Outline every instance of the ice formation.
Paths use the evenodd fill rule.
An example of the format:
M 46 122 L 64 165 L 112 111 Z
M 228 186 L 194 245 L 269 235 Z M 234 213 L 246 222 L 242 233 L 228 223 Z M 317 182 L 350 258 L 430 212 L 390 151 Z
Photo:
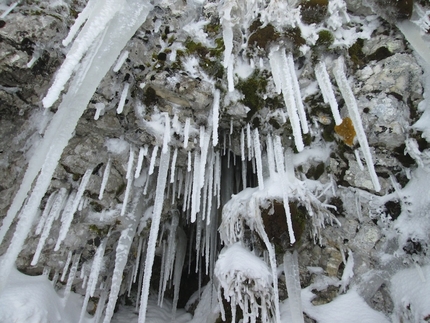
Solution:
M 136 308 L 139 313 L 138 323 L 151 322 L 151 282 L 155 280 L 154 265 L 157 256 L 161 257 L 157 303 L 162 308 L 169 304 L 168 320 L 180 322 L 183 318 L 177 310 L 182 276 L 185 267 L 199 276 L 195 299 L 200 299 L 191 322 L 200 322 L 206 310 L 209 323 L 215 321 L 219 313 L 226 320 L 223 298 L 231 303 L 231 321 L 236 322 L 237 306 L 241 308 L 243 322 L 304 322 L 303 311 L 320 322 L 340 322 L 349 315 L 331 316 L 330 306 L 341 306 L 355 302 L 369 318 L 385 322 L 386 318 L 371 310 L 363 301 L 365 291 L 349 289 L 354 278 L 354 254 L 349 249 L 342 278 L 330 282 L 345 293 L 326 306 L 311 305 L 312 291 L 300 287 L 298 249 L 301 235 L 298 222 L 307 222 L 313 241 L 322 244 L 321 232 L 327 223 L 340 223 L 329 210 L 337 208 L 329 204 L 339 198 L 335 181 L 330 174 L 321 179 L 312 173 L 313 168 L 322 167 L 322 172 L 333 165 L 328 162 L 333 144 L 325 144 L 320 126 L 313 124 L 312 107 L 304 100 L 310 93 L 321 92 L 324 103 L 329 104 L 335 125 L 342 123 L 338 92 L 342 95 L 361 148 L 353 151 L 360 171 L 365 170 L 360 158 L 362 152 L 375 192 L 382 191 L 361 117 L 358 103 L 346 75 L 343 56 L 337 58 L 331 71 L 331 57 L 321 57 L 315 65 L 315 80 L 301 82 L 301 64 L 287 43 L 267 45 L 265 57 L 248 56 L 244 47 L 237 46 L 237 33 L 249 40 L 248 30 L 254 21 L 263 24 L 256 29 L 298 28 L 305 42 L 298 50 L 305 55 L 315 43 L 319 26 L 304 26 L 297 1 L 222 1 L 215 6 L 219 13 L 223 45 L 221 66 L 225 69 L 224 85 L 197 63 L 197 56 L 212 57 L 205 67 L 218 58 L 209 50 L 191 50 L 203 44 L 188 44 L 184 69 L 198 81 L 207 99 L 192 96 L 178 78 L 163 74 L 163 86 L 140 86 L 146 99 L 130 109 L 128 101 L 135 100 L 134 81 L 128 80 L 114 87 L 118 94 L 116 114 L 125 114 L 134 109 L 139 117 L 136 123 L 150 129 L 145 135 L 107 139 L 108 153 L 99 185 L 98 200 L 106 208 L 100 216 L 89 211 L 86 189 L 92 186 L 101 166 L 90 165 L 72 189 L 63 188 L 49 191 L 49 186 L 59 160 L 94 92 L 107 72 L 121 73 L 129 56 L 136 55 L 132 50 L 125 50 L 126 43 L 135 35 L 138 39 L 146 37 L 138 30 L 154 7 L 158 10 L 167 2 L 131 0 L 112 1 L 90 0 L 76 19 L 62 45 L 68 46 L 67 55 L 43 101 L 45 107 L 50 108 L 58 101 L 63 90 L 67 90 L 39 145 L 30 159 L 25 175 L 0 228 L 0 243 L 16 220 L 16 228 L 7 250 L 0 260 L 0 297 L 14 271 L 14 263 L 35 223 L 35 235 L 40 235 L 31 263 L 34 267 L 40 263 L 54 224 L 60 223 L 56 242 L 52 249 L 62 260 L 62 269 L 55 268 L 54 280 L 66 281 L 62 298 L 64 309 L 77 281 L 85 292 L 78 322 L 85 322 L 90 298 L 97 294 L 100 300 L 93 321 L 111 323 L 119 296 L 126 292 L 129 297 L 137 284 Z M 66 241 L 77 213 L 102 226 L 109 222 L 108 233 L 92 227 L 102 238 L 91 261 L 80 249 L 71 250 L 73 242 Z M 277 258 L 280 246 L 275 244 L 264 223 L 263 216 L 273 216 L 275 205 L 281 205 L 288 238 L 285 242 L 283 264 L 288 300 L 280 301 Z M 179 29 L 197 38 L 214 50 L 213 44 L 204 36 L 211 32 L 209 21 L 194 21 L 203 8 L 215 8 L 213 4 L 195 1 L 187 5 L 189 10 Z M 336 41 L 352 37 L 344 25 L 358 23 L 347 15 L 345 1 L 333 0 L 328 6 L 329 17 L 323 25 L 331 30 Z M 391 278 L 391 286 L 396 296 L 394 317 L 403 317 L 407 315 L 399 295 L 408 295 L 415 318 L 428 314 L 421 302 L 403 290 L 403 280 L 410 279 L 411 273 L 404 270 Z M 361 208 L 361 196 L 380 208 L 395 195 L 405 206 L 417 188 L 398 188 L 392 175 L 395 192 L 382 196 L 355 190 L 357 218 L 362 222 L 365 216 Z M 261 106 L 246 101 L 237 84 L 253 78 L 253 74 L 264 74 L 264 86 L 269 93 L 264 93 Z M 419 169 L 410 174 L 412 184 L 429 177 L 420 172 L 430 163 L 413 138 L 405 141 L 406 151 L 417 163 Z M 411 21 L 397 24 L 415 48 L 426 60 L 425 42 Z M 400 244 L 405 245 L 413 232 L 415 239 L 424 240 L 423 231 L 412 230 L 407 224 L 410 219 L 404 211 L 396 223 Z M 177 58 L 184 53 L 179 40 L 161 38 L 159 47 Z M 111 182 L 124 172 L 125 190 L 113 200 L 105 201 Z M 108 243 L 112 243 L 111 230 L 117 230 L 111 266 L 104 266 Z M 150 90 L 170 103 L 166 106 L 150 105 Z M 96 120 L 115 108 L 96 102 Z M 266 114 L 272 123 L 260 125 L 252 113 Z M 416 264 L 420 278 L 427 281 L 429 269 Z M 423 29 L 428 30 L 428 12 L 419 12 Z M 151 15 L 155 31 L 159 31 L 162 23 Z M 417 209 L 408 208 L 423 217 L 426 204 Z M 306 210 L 305 215 L 295 215 L 295 205 Z M 269 106 L 280 94 L 284 104 Z M 49 192 L 43 212 L 39 212 L 39 205 Z M 153 64 L 161 76 L 161 61 Z M 145 82 L 156 81 L 158 76 L 150 76 Z M 165 298 L 169 290 L 172 297 L 172 304 Z M 52 275 L 48 265 L 44 271 L 46 276 Z M 251 113 L 242 118 L 241 108 Z M 1 18 L 15 8 L 13 3 Z M 337 85 L 331 82 L 329 72 L 333 74 Z M 179 111 L 182 103 L 189 111 Z M 206 25 L 205 32 L 194 30 Z M 103 278 L 102 271 L 112 270 Z M 175 13 L 176 4 L 168 9 Z M 224 247 L 218 256 L 220 242 Z

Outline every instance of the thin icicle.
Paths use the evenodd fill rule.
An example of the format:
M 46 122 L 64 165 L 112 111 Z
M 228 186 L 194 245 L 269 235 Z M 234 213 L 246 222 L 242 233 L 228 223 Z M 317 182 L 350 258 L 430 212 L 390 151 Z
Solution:
M 75 279 L 78 266 L 80 260 L 81 254 L 75 254 L 74 258 L 73 256 L 73 261 L 68 278 L 66 285 L 66 286 L 63 297 L 63 304 L 66 305 L 67 303 L 68 298 L 70 294 L 71 289 L 74 279 Z
M 184 143 L 183 145 L 185 149 L 187 148 L 188 144 L 189 135 L 190 123 L 190 118 L 186 118 L 185 122 L 184 131 Z
M 361 170 L 363 171 L 364 170 L 364 166 L 361 160 L 359 150 L 357 149 L 355 149 L 354 152 L 356 159 L 357 162 L 360 169 Z
M 200 157 L 198 152 L 196 150 L 194 160 L 193 182 L 192 194 L 191 215 L 191 223 L 194 223 L 196 220 L 196 215 L 200 210 L 201 191 L 200 184 L 200 170 L 201 172 L 200 163 Z
M 86 291 L 80 314 L 79 323 L 83 322 L 84 316 L 85 315 L 89 299 L 94 296 L 95 288 L 96 290 L 96 285 L 98 281 L 100 270 L 102 267 L 104 254 L 107 241 L 110 235 L 110 231 L 107 236 L 103 239 L 101 243 L 98 247 L 94 256 L 91 268 L 89 277 L 88 278 Z
M 221 184 L 221 167 L 220 154 L 217 150 L 215 157 L 215 170 L 214 177 L 215 175 L 214 186 L 215 190 L 214 195 L 218 196 L 217 197 L 217 209 L 219 209 L 221 202 L 220 196 Z
M 167 148 L 167 152 L 161 154 L 160 163 L 157 180 L 154 203 L 154 207 L 152 216 L 152 220 L 148 242 L 147 254 L 145 264 L 145 269 L 142 287 L 141 299 L 140 306 L 138 323 L 144 323 L 146 318 L 146 313 L 148 301 L 150 282 L 155 254 L 156 244 L 159 228 L 164 199 L 164 195 L 168 170 L 169 168 L 170 152 Z
M 244 161 L 245 161 L 246 157 L 245 152 L 245 133 L 243 127 L 241 130 L 240 139 L 241 155 L 241 160 Z
M 192 162 L 191 151 L 188 151 L 188 155 L 187 166 L 187 172 L 191 172 Z
M 76 35 L 80 28 L 85 22 L 89 17 L 93 11 L 97 2 L 97 0 L 89 0 L 87 4 L 83 10 L 78 16 L 75 20 L 74 24 L 71 27 L 67 36 L 62 42 L 63 46 L 68 46 L 73 39 Z
M 62 223 L 59 235 L 54 251 L 58 251 L 60 247 L 62 241 L 65 239 L 70 227 L 74 215 L 77 210 L 79 204 L 91 176 L 93 169 L 88 169 L 83 176 L 79 187 L 75 197 L 71 208 L 68 214 L 64 215 L 63 213 Z
M 19 1 L 13 3 L 7 8 L 9 9 L 6 9 L 0 17 L 2 19 L 6 17 L 10 12 L 14 10 L 19 3 Z
M 264 190 L 264 182 L 263 175 L 262 162 L 261 149 L 259 135 L 258 129 L 257 127 L 254 131 L 253 135 L 254 143 L 254 150 L 256 162 L 259 190 Z
M 165 121 L 164 127 L 163 142 L 162 153 L 166 153 L 168 148 L 168 145 L 171 139 L 170 129 L 171 131 L 170 124 L 170 118 L 168 113 L 166 112 L 161 113 L 164 115 Z
M 171 164 L 170 175 L 170 183 L 174 183 L 175 175 L 176 165 L 178 150 L 177 146 L 174 151 Z
M 128 203 L 129 198 L 132 187 L 133 182 L 133 178 L 131 175 L 128 180 L 127 178 L 126 191 L 125 189 L 124 199 L 122 205 L 121 212 L 121 216 L 124 216 L 125 214 Z
M 213 105 L 212 119 L 213 123 L 212 127 L 213 133 L 212 135 L 213 139 L 213 147 L 217 146 L 218 142 L 218 136 L 219 116 L 220 96 L 220 92 L 219 90 L 215 90 L 214 92 Z
M 103 175 L 102 183 L 100 189 L 99 196 L 99 200 L 102 200 L 103 198 L 104 192 L 106 188 L 107 183 L 109 178 L 111 166 L 112 162 L 110 156 L 109 158 L 105 168 Z
M 270 133 L 267 137 L 266 142 L 268 143 L 266 144 L 267 150 L 267 154 L 269 173 L 271 178 L 275 178 L 276 175 L 275 170 L 275 159 L 274 154 L 273 141 L 271 136 Z
M 126 179 L 128 179 L 132 178 L 132 173 L 134 158 L 135 152 L 133 147 L 130 147 L 129 157 L 128 164 L 127 168 Z
M 155 164 L 158 153 L 159 146 L 158 148 L 157 144 L 156 146 L 154 146 L 151 158 L 150 163 L 148 174 L 149 175 L 150 175 L 154 172 Z
M 125 83 L 124 86 L 117 109 L 117 114 L 121 114 L 123 111 L 123 110 L 125 103 L 126 99 L 128 95 L 130 85 L 129 83 Z
M 188 208 L 188 202 L 190 198 L 190 186 L 192 182 L 191 179 L 192 175 L 190 171 L 186 173 L 184 193 L 183 200 L 183 212 L 185 212 Z
M 342 123 L 342 119 L 340 115 L 337 102 L 335 96 L 331 81 L 326 68 L 324 61 L 320 61 L 315 67 L 315 75 L 323 96 L 324 102 L 329 104 L 331 109 L 334 120 L 336 125 L 340 125 Z
M 356 132 L 358 140 L 364 156 L 368 169 L 375 191 L 379 192 L 381 188 L 378 177 L 375 170 L 372 156 L 368 142 L 366 136 L 362 123 L 360 114 L 358 110 L 358 106 L 351 88 L 345 74 L 344 67 L 344 61 L 343 57 L 339 57 L 334 67 L 333 71 L 335 78 L 343 97 Z
M 144 239 L 141 235 L 139 238 L 139 239 L 137 255 L 136 259 L 135 264 L 133 275 L 133 283 L 137 282 L 136 281 L 137 275 L 139 271 L 140 259 L 142 252 L 142 250 Z
M 252 141 L 251 131 L 249 123 L 247 123 L 246 128 L 247 145 L 248 153 L 248 161 L 250 161 L 251 160 L 253 156 Z
M 292 55 L 290 51 L 287 56 L 288 67 L 290 72 L 292 82 L 293 92 L 298 113 L 300 120 L 302 130 L 305 135 L 309 132 L 306 115 L 305 109 L 302 101 L 300 89 L 298 80 L 297 75 L 295 69 L 294 60 Z
M 123 51 L 119 57 L 113 69 L 113 72 L 117 73 L 121 68 L 124 63 L 128 57 L 129 55 L 129 51 L 125 50 L 127 51 Z
M 274 145 L 275 160 L 277 165 L 277 169 L 280 176 L 281 185 L 282 187 L 283 203 L 286 215 L 287 224 L 290 240 L 290 244 L 294 244 L 296 240 L 293 228 L 289 203 L 288 191 L 287 176 L 285 172 L 284 161 L 283 146 L 282 148 L 281 140 L 279 136 L 275 136 Z
M 244 190 L 247 186 L 247 162 L 248 161 L 244 160 L 242 162 L 242 173 L 241 171 L 242 179 L 242 186 Z
M 57 195 L 57 191 L 54 191 L 49 197 L 46 203 L 45 208 L 40 219 L 37 227 L 35 233 L 37 235 L 39 235 L 44 227 L 48 216 L 50 214 L 51 208 L 55 199 L 56 195 Z
M 139 177 L 141 173 L 142 166 L 144 157 L 144 149 L 142 146 L 139 150 L 138 161 L 137 159 L 137 164 L 134 176 L 135 179 L 139 178 Z
M 67 272 L 71 262 L 72 256 L 72 251 L 69 251 L 68 253 L 68 257 L 67 257 L 65 265 L 64 264 L 62 275 L 60 280 L 61 280 L 63 283 L 66 276 Z
M 290 120 L 293 132 L 296 147 L 299 152 L 303 150 L 304 148 L 300 124 L 300 120 L 298 114 L 293 90 L 293 85 L 292 76 L 288 67 L 288 62 L 287 57 L 284 50 L 280 49 L 275 49 L 270 52 L 269 57 L 270 64 L 277 90 L 281 88 L 285 104 Z
M 208 170 L 207 172 L 209 177 L 208 178 L 207 184 L 208 188 L 207 199 L 206 222 L 206 225 L 209 225 L 211 220 L 211 216 L 210 216 L 212 208 L 213 195 L 214 177 L 214 167 L 215 157 L 215 153 L 212 149 L 211 155 L 208 166 Z
M 62 188 L 57 195 L 55 200 L 53 204 L 48 217 L 47 218 L 44 226 L 34 255 L 31 263 L 32 267 L 36 265 L 39 259 L 42 250 L 49 235 L 53 222 L 58 218 L 62 208 L 64 206 L 64 202 L 68 191 L 64 188 Z

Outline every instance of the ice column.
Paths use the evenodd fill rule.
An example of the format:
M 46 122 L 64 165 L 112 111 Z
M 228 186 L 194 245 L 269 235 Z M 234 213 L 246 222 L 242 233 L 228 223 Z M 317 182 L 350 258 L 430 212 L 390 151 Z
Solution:
M 291 316 L 293 323 L 303 323 L 304 321 L 301 299 L 301 289 L 299 272 L 298 259 L 298 253 L 295 249 L 294 252 L 287 251 L 284 255 L 284 270 L 289 300 Z

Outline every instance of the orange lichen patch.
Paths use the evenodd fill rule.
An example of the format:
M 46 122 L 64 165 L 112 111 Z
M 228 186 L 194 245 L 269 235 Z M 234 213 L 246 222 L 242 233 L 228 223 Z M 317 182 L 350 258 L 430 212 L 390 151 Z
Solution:
M 356 132 L 353 125 L 352 121 L 349 117 L 345 117 L 347 118 L 344 118 L 341 124 L 334 127 L 335 132 L 340 136 L 345 143 L 346 144 L 350 146 L 353 146 L 355 135 L 356 137 Z

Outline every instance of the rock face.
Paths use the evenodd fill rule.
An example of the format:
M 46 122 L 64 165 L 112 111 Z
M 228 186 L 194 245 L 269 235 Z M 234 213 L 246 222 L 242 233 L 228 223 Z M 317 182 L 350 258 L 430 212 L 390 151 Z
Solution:
M 414 219 L 411 196 L 429 165 L 429 145 L 412 126 L 422 115 L 427 93 L 422 64 L 396 27 L 395 19 L 410 17 L 409 3 L 393 2 L 384 13 L 379 2 L 367 7 L 360 1 L 329 1 L 315 4 L 323 11 L 313 11 L 313 0 L 301 8 L 290 3 L 296 16 L 270 21 L 272 7 L 240 11 L 240 1 L 234 2 L 233 19 L 226 7 L 231 2 L 215 3 L 157 1 L 146 20 L 123 49 L 124 63 L 111 68 L 101 82 L 75 128 L 74 135 L 64 150 L 49 186 L 40 204 L 36 220 L 16 261 L 19 270 L 32 275 L 50 271 L 58 289 L 69 288 L 85 296 L 83 282 L 90 275 L 94 256 L 103 239 L 107 240 L 95 294 L 88 308 L 110 311 L 106 294 L 120 276 L 119 303 L 137 304 L 144 273 L 146 243 L 152 231 L 153 211 L 165 147 L 170 146 L 169 168 L 159 228 L 151 286 L 183 307 L 199 286 L 194 286 L 195 276 L 181 273 L 198 271 L 203 284 L 212 284 L 215 262 L 220 250 L 218 227 L 226 222 L 224 209 L 233 195 L 247 197 L 242 206 L 258 201 L 253 207 L 261 211 L 261 231 L 258 220 L 238 216 L 236 242 L 241 242 L 262 259 L 273 247 L 275 262 L 282 263 L 284 251 L 298 250 L 301 288 L 313 288 L 313 306 L 326 304 L 350 289 L 356 290 L 369 306 L 387 316 L 411 315 L 407 305 L 394 304 L 390 292 L 389 279 L 397 271 L 413 264 L 425 265 L 429 239 L 413 228 L 400 226 L 411 218 L 418 227 L 427 219 L 420 210 Z M 0 218 L 4 220 L 28 166 L 28 161 L 44 137 L 58 106 L 45 110 L 41 102 L 68 50 L 60 45 L 86 1 L 32 2 L 26 1 L 0 20 Z M 347 97 L 341 92 L 333 74 L 340 55 L 345 58 L 351 88 L 381 188 L 377 193 L 366 162 L 365 148 L 360 146 L 354 131 L 349 142 L 336 129 L 332 109 L 315 76 L 315 65 L 321 61 L 325 62 L 341 118 L 349 118 Z M 280 88 L 273 62 L 273 51 L 278 49 L 292 56 L 292 69 L 282 66 L 282 75 L 290 74 L 289 85 Z M 290 104 L 304 107 L 299 129 L 305 149 L 298 149 Z M 118 240 L 127 237 L 133 240 L 123 259 L 124 272 L 114 276 L 122 250 Z M 69 287 L 64 287 L 69 255 L 76 260 L 77 275 Z M 75 202 L 76 210 L 69 216 L 70 226 L 60 248 L 55 248 L 67 217 L 68 206 Z M 12 223 L 0 247 L 0 254 L 7 254 L 19 216 Z M 283 275 L 279 279 L 279 299 L 269 296 L 270 302 L 284 301 L 288 295 Z M 280 214 L 286 218 L 291 210 L 292 224 L 276 225 Z M 45 230 L 45 242 L 38 261 L 33 258 Z M 182 275 L 181 290 L 167 287 L 170 277 L 178 285 Z M 186 244 L 189 251 L 178 252 L 178 242 Z M 57 217 L 48 217 L 56 202 L 58 209 Z M 294 226 L 298 241 L 293 244 L 290 230 Z M 300 21 L 300 10 L 305 10 L 309 21 Z M 306 312 L 308 323 L 319 319 Z M 306 122 L 310 131 L 300 132 Z M 66 192 L 63 201 L 58 198 L 62 191 Z M 179 266 L 186 254 L 189 261 Z M 422 3 L 417 1 L 417 8 L 425 9 Z M 265 192 L 264 199 L 254 192 Z M 0 4 L 0 10 L 6 10 L 6 4 Z M 109 288 L 99 288 L 102 282 Z

